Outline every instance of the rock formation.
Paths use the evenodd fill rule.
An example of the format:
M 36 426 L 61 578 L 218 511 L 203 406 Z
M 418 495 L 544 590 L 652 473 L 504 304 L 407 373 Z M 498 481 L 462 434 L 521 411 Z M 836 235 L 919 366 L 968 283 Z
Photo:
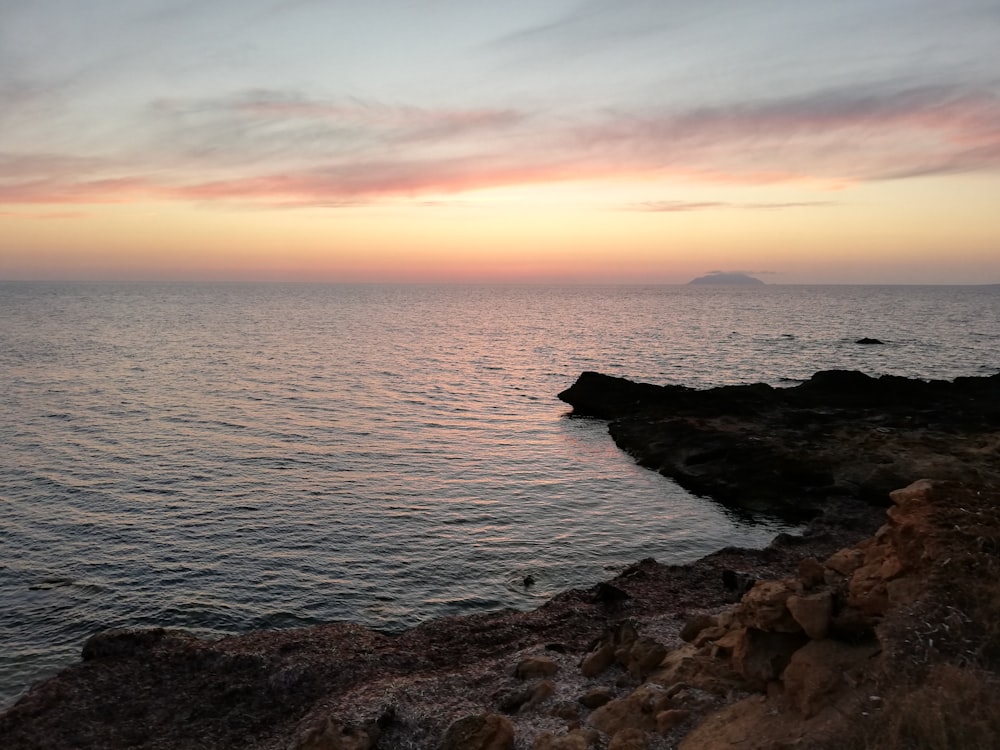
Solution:
M 96 633 L 83 647 L 82 661 L 34 687 L 0 718 L 0 747 L 12 750 L 51 748 L 230 748 L 270 750 L 387 750 L 399 748 L 466 750 L 681 750 L 880 747 L 877 737 L 898 730 L 900 738 L 935 721 L 962 747 L 995 747 L 1000 736 L 1000 703 L 995 688 L 1000 666 L 1000 603 L 995 584 L 1000 570 L 1000 483 L 996 483 L 997 431 L 987 422 L 997 403 L 963 404 L 963 399 L 992 392 L 997 379 L 983 379 L 962 396 L 950 390 L 933 405 L 896 395 L 879 423 L 898 433 L 907 409 L 915 409 L 913 435 L 896 437 L 896 447 L 911 446 L 911 465 L 962 479 L 922 479 L 892 493 L 888 512 L 858 499 L 863 491 L 828 493 L 802 535 L 782 535 L 763 551 L 724 549 L 689 566 L 664 566 L 648 559 L 631 565 L 610 582 L 561 594 L 536 610 L 444 618 L 393 636 L 342 622 L 302 629 L 252 633 L 210 641 L 163 628 Z M 847 436 L 870 430 L 877 410 L 863 390 L 880 388 L 852 375 L 830 375 L 778 395 L 758 386 L 707 392 L 607 383 L 618 422 L 644 419 L 649 440 L 659 440 L 659 420 L 691 421 L 721 445 L 724 424 L 739 441 L 750 424 L 772 431 L 758 460 L 775 460 L 779 434 L 792 435 L 798 409 L 826 415 L 825 429 Z M 836 488 L 851 456 L 888 446 L 875 442 L 851 444 L 841 454 L 815 436 Z M 832 391 L 836 404 L 822 407 L 812 399 L 825 380 L 852 380 L 858 387 Z M 918 451 L 920 440 L 946 434 L 959 446 Z M 807 486 L 793 484 L 794 471 L 781 479 L 797 496 L 821 497 Z M 961 697 L 961 718 L 941 695 Z M 655 445 L 650 450 L 660 456 L 682 450 Z M 925 421 L 932 412 L 943 420 L 933 429 Z M 758 474 L 747 468 L 746 493 Z M 869 419 L 860 426 L 835 421 Z M 583 376 L 583 392 L 595 384 Z
M 823 371 L 795 387 L 775 388 L 762 383 L 697 390 L 675 385 L 655 386 L 586 371 L 558 397 L 573 406 L 573 414 L 611 420 L 608 429 L 616 443 L 642 465 L 667 475 L 689 490 L 732 506 L 794 517 L 814 514 L 831 495 L 848 495 L 884 504 L 890 491 L 922 477 L 982 481 L 1000 476 L 997 430 L 1000 419 L 1000 376 L 928 382 L 893 376 L 875 378 L 853 371 Z

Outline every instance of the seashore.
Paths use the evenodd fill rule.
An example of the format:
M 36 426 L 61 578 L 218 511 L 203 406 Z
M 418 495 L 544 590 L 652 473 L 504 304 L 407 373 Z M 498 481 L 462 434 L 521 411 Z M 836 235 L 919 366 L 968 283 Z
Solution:
M 434 620 L 394 636 L 347 623 L 244 634 L 210 641 L 166 629 L 107 631 L 86 641 L 80 662 L 34 687 L 0 717 L 0 746 L 7 748 L 261 748 L 312 750 L 348 748 L 530 748 L 534 750 L 660 748 L 895 747 L 892 740 L 924 719 L 968 725 L 967 746 L 989 746 L 998 739 L 996 679 L 1000 644 L 1000 596 L 995 595 L 1000 549 L 1000 376 L 931 383 L 832 371 L 785 390 L 758 385 L 702 390 L 646 385 L 587 372 L 561 396 L 578 415 L 608 419 L 611 436 L 639 462 L 712 499 L 751 513 L 772 513 L 804 519 L 802 534 L 779 536 L 764 550 L 723 549 L 685 567 L 638 561 L 609 582 L 564 592 L 530 613 L 507 611 Z M 963 707 L 944 710 L 943 694 L 961 694 Z M 910 724 L 896 727 L 897 718 L 909 706 L 918 705 Z

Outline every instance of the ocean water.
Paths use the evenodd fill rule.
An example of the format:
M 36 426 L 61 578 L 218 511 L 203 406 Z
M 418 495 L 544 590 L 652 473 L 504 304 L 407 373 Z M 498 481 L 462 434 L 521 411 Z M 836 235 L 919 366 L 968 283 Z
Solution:
M 601 421 L 571 418 L 556 395 L 587 369 L 653 382 L 705 386 L 747 382 L 792 383 L 821 369 L 840 368 L 927 378 L 993 374 L 1000 365 L 1000 289 L 993 287 L 620 287 L 1 283 L 0 302 L 0 707 L 7 705 L 32 682 L 75 660 L 85 637 L 105 627 L 164 625 L 211 635 L 344 619 L 394 631 L 442 615 L 510 607 L 531 608 L 567 587 L 592 585 L 639 558 L 685 563 L 728 544 L 762 546 L 783 527 L 773 520 L 740 518 L 636 465 L 613 445 Z M 879 337 L 885 346 L 857 346 L 862 336 Z M 537 583 L 526 590 L 521 581 L 530 573 Z

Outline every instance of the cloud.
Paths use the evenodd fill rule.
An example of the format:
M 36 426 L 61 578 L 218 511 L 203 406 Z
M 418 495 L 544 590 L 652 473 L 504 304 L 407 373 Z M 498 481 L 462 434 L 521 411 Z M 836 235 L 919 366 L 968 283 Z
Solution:
M 843 205 L 839 202 L 829 201 L 772 202 L 768 203 L 707 201 L 693 202 L 672 200 L 674 201 L 649 201 L 630 204 L 625 207 L 629 210 L 647 212 L 680 213 L 716 209 L 771 210 L 810 207 L 825 207 Z
M 789 98 L 777 98 L 676 111 L 655 108 L 585 111 L 572 116 L 504 107 L 429 107 L 352 98 L 316 99 L 291 90 L 252 89 L 210 99 L 156 99 L 147 110 L 143 138 L 102 156 L 50 153 L 0 153 L 0 203 L 103 203 L 136 200 L 173 200 L 256 206 L 346 206 L 381 200 L 422 200 L 486 188 L 578 181 L 602 182 L 662 180 L 757 186 L 791 181 L 828 190 L 855 182 L 1000 169 L 1000 96 L 993 89 L 954 87 L 897 88 L 885 85 L 865 90 L 838 89 Z M 836 205 L 824 200 L 789 203 L 650 201 L 628 205 L 627 210 L 673 212 L 719 209 L 774 210 Z
M 900 90 L 863 91 L 831 90 L 793 98 L 744 103 L 677 113 L 614 112 L 603 122 L 578 130 L 580 146 L 615 153 L 619 159 L 658 165 L 663 169 L 682 168 L 711 181 L 714 174 L 728 180 L 762 181 L 805 178 L 851 181 L 889 179 L 900 176 L 1000 168 L 1000 96 L 994 90 L 968 90 L 938 86 Z

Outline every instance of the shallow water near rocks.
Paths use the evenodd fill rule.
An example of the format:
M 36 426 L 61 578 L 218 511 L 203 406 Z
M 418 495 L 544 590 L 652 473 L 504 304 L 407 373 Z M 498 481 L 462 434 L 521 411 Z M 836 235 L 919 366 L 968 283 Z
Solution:
M 344 619 L 395 631 L 436 616 L 509 607 L 531 608 L 567 587 L 592 585 L 641 557 L 684 563 L 726 545 L 763 546 L 783 525 L 740 518 L 636 465 L 613 445 L 601 421 L 571 418 L 556 396 L 584 370 L 697 387 L 761 381 L 779 385 L 834 367 L 927 378 L 993 374 L 1000 345 L 1000 289 L 984 287 L 642 287 L 50 284 L 0 283 L 0 520 L 0 707 L 9 703 L 31 682 L 77 659 L 82 641 L 95 630 L 117 626 L 167 625 L 210 635 Z M 886 342 L 876 347 L 855 344 L 865 335 Z

